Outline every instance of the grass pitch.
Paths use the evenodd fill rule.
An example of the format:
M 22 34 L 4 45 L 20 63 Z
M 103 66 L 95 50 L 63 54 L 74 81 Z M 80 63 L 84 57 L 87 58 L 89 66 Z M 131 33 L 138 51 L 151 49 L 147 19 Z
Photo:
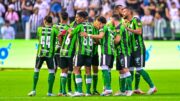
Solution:
M 180 70 L 154 70 L 148 71 L 152 79 L 158 90 L 156 94 L 148 96 L 149 95 L 134 95 L 130 97 L 116 97 L 112 96 L 106 97 L 97 96 L 87 97 L 48 97 L 46 96 L 48 84 L 47 80 L 48 72 L 47 70 L 41 70 L 40 73 L 39 81 L 37 87 L 37 95 L 34 97 L 30 97 L 26 95 L 31 91 L 32 87 L 33 80 L 32 78 L 33 74 L 33 70 L 27 70 L 11 69 L 0 70 L 0 101 L 45 101 L 43 100 L 52 101 L 67 101 L 71 100 L 76 101 L 76 100 L 93 101 L 111 101 L 109 100 L 117 101 L 115 100 L 124 101 L 180 101 L 180 78 L 179 80 L 180 74 Z M 114 92 L 118 91 L 119 88 L 118 79 L 119 76 L 117 71 L 112 71 L 112 88 Z M 59 80 L 60 70 L 57 71 L 54 87 L 54 91 L 52 91 L 56 94 L 58 94 L 59 88 Z M 143 78 L 141 78 L 140 88 L 145 92 L 149 89 L 148 85 L 144 82 Z M 99 73 L 98 90 L 100 92 L 102 92 L 102 77 L 101 70 Z M 85 85 L 83 85 L 84 90 L 85 92 Z

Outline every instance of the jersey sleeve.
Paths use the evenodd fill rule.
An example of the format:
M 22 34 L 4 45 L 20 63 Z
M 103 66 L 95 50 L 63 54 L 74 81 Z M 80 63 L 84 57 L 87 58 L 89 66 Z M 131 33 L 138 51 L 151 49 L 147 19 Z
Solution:
M 40 37 L 41 31 L 42 28 L 40 27 L 38 27 L 37 32 L 37 36 Z
M 78 25 L 72 32 L 71 34 L 74 35 L 78 33 L 81 29 L 82 25 Z
M 142 28 L 142 21 L 141 23 L 140 19 L 136 18 L 134 18 L 134 22 L 136 30 L 138 28 Z
M 54 31 L 55 36 L 58 36 L 59 34 L 59 33 L 58 29 L 54 27 L 53 29 Z

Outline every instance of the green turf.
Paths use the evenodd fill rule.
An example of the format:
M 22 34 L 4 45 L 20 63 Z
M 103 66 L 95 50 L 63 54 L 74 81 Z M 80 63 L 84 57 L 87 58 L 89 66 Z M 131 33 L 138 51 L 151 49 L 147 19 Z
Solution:
M 148 71 L 152 78 L 155 84 L 159 91 L 155 94 L 150 96 L 144 95 L 134 95 L 130 97 L 112 97 L 114 96 L 106 97 L 95 96 L 91 97 L 48 97 L 46 96 L 47 90 L 47 77 L 48 73 L 47 70 L 41 70 L 40 75 L 40 77 L 37 88 L 37 96 L 33 97 L 28 97 L 27 94 L 31 89 L 32 87 L 32 82 L 33 70 L 18 70 L 12 69 L 14 70 L 4 70 L 0 71 L 0 101 L 12 101 L 16 100 L 25 101 L 32 101 L 30 100 L 36 101 L 40 101 L 44 100 L 51 101 L 66 101 L 70 100 L 77 101 L 75 100 L 94 101 L 108 101 L 112 100 L 127 101 L 179 101 L 180 99 L 180 79 L 179 81 L 180 74 L 180 70 L 158 70 Z M 115 93 L 118 89 L 118 75 L 117 71 L 112 71 L 112 87 Z M 57 94 L 59 89 L 59 70 L 57 74 L 56 73 L 56 78 L 54 88 L 54 93 Z M 141 82 L 140 87 L 143 91 L 147 91 L 149 86 L 145 83 L 143 79 L 141 79 Z M 99 78 L 98 89 L 101 93 L 102 89 L 102 85 L 101 72 L 99 72 Z M 82 87 L 85 88 L 85 86 Z

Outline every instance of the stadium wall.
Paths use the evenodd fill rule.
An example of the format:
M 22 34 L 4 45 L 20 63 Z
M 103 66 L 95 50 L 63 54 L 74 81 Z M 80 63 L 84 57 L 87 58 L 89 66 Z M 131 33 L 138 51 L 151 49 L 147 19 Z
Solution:
M 35 64 L 35 60 L 37 48 L 37 43 L 39 43 L 35 40 L 0 40 L 0 68 L 33 68 Z M 145 41 L 146 47 L 146 69 L 180 69 L 180 42 L 178 41 Z M 44 63 L 43 68 L 46 67 Z

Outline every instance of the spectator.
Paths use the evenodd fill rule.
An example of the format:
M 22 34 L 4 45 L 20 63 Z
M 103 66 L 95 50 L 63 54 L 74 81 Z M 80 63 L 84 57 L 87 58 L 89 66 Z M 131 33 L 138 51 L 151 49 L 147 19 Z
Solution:
M 11 26 L 14 28 L 16 34 L 17 31 L 17 27 L 16 24 L 19 20 L 19 19 L 18 15 L 16 11 L 14 11 L 14 6 L 12 3 L 10 6 L 9 4 L 8 10 L 5 14 L 5 20 L 8 20 Z
M 63 8 L 68 14 L 70 22 L 73 22 L 75 18 L 75 14 L 74 5 L 74 0 L 62 0 L 62 4 Z
M 0 0 L 0 16 L 3 16 L 5 12 L 5 7 L 2 0 Z
M 139 11 L 140 9 L 140 1 L 138 0 L 126 0 L 126 4 L 128 8 L 129 7 L 133 9 L 135 9 Z
M 172 34 L 172 38 L 170 39 L 174 40 L 175 38 L 175 34 L 180 33 L 180 27 L 179 24 L 180 26 L 179 22 L 180 24 L 179 18 L 180 20 L 179 16 L 178 12 L 179 13 L 177 6 L 176 8 L 176 4 L 177 3 L 173 2 L 171 3 L 171 7 L 169 11 L 170 17 L 170 22 Z
M 166 26 L 166 21 L 161 15 L 159 12 L 156 12 L 155 16 L 154 25 L 154 38 L 157 39 L 162 39 L 166 40 L 166 36 L 164 35 Z
M 91 8 L 89 12 L 89 16 L 88 20 L 89 22 L 93 22 L 95 20 L 96 12 L 96 11 L 92 9 Z
M 152 33 L 153 27 L 152 28 L 153 22 L 153 17 L 150 13 L 150 10 L 148 9 L 146 9 L 144 10 L 145 14 L 141 19 L 143 26 L 143 34 L 144 32 L 143 36 L 145 39 L 152 40 L 153 38 L 153 31 Z
M 57 24 L 58 22 L 58 18 L 56 14 L 52 12 L 51 11 L 49 15 L 53 18 L 52 19 L 53 24 Z
M 4 24 L 4 20 L 2 16 L 0 16 L 0 30 L 1 28 Z M 0 40 L 1 38 L 1 30 L 0 32 Z
M 148 5 L 143 4 L 145 3 L 141 4 L 141 8 L 144 10 L 145 9 L 149 9 L 151 13 L 151 15 L 153 15 L 154 17 L 156 10 L 156 4 L 154 0 L 150 0 L 148 4 Z
M 37 31 L 37 28 L 42 25 L 43 21 L 43 17 L 39 14 L 39 8 L 35 7 L 33 10 L 33 14 L 31 15 L 29 20 L 30 24 L 31 38 L 34 38 L 32 39 L 36 38 L 37 34 L 36 35 Z
M 102 3 L 102 8 L 101 15 L 105 16 L 106 15 L 111 11 L 111 7 L 110 2 L 109 0 L 104 0 L 103 5 Z
M 34 6 L 34 8 L 38 7 L 39 9 L 39 14 L 44 18 L 49 14 L 50 8 L 50 7 L 47 2 L 40 0 L 36 0 L 36 2 Z
M 176 4 L 177 8 L 180 8 L 180 1 L 178 0 L 167 0 L 167 4 L 169 9 L 172 8 L 171 3 L 174 2 Z
M 90 0 L 89 10 L 90 9 L 96 10 L 94 11 L 98 13 L 97 14 L 98 16 L 100 13 L 101 4 L 101 0 Z
M 33 6 L 32 1 L 28 0 L 23 0 L 22 3 L 22 27 L 24 32 L 26 27 L 24 26 L 26 26 L 26 22 L 28 22 L 31 14 L 32 14 Z
M 15 39 L 15 32 L 13 27 L 11 27 L 9 21 L 5 21 L 5 25 L 1 28 L 2 39 Z
M 162 17 L 167 19 L 169 17 L 168 14 L 168 8 L 165 0 L 158 0 L 157 4 L 156 11 L 158 11 Z
M 74 7 L 74 9 L 78 12 L 83 11 L 87 11 L 88 9 L 88 1 L 86 0 L 75 0 Z
M 19 17 L 21 16 L 21 0 L 11 0 L 11 4 L 15 5 L 14 6 L 14 11 L 16 11 L 17 12 Z

